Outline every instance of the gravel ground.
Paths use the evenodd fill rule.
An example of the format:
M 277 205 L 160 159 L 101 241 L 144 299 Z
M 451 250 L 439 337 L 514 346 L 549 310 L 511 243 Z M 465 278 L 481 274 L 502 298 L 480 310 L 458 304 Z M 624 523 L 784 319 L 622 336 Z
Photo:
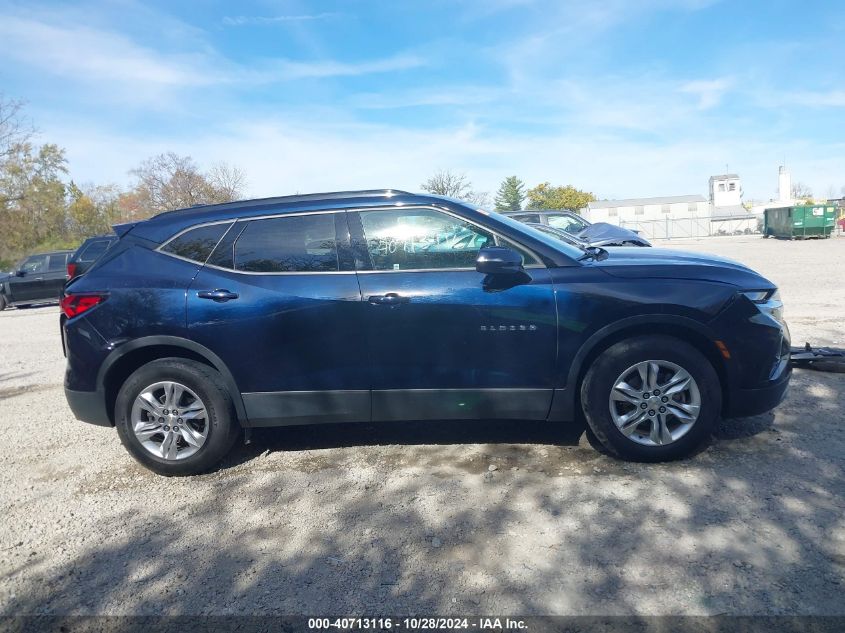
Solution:
M 788 400 L 772 414 L 723 422 L 712 444 L 689 461 L 664 465 L 625 464 L 596 453 L 580 431 L 521 423 L 357 425 L 258 431 L 251 446 L 239 447 L 217 473 L 186 479 L 162 479 L 133 463 L 112 431 L 73 421 L 63 396 L 57 307 L 0 312 L 0 422 L 8 447 L 0 453 L 0 614 L 396 614 L 407 613 L 630 614 L 845 614 L 845 494 L 845 414 L 840 406 L 845 375 L 796 370 Z M 671 242 L 670 246 L 728 255 L 752 265 L 780 285 L 795 341 L 845 346 L 845 239 L 794 243 L 745 237 Z

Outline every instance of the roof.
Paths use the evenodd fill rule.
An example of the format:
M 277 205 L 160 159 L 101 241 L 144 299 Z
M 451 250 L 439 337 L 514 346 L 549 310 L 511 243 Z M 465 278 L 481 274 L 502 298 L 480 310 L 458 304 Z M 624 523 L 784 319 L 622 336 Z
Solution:
M 682 195 L 678 196 L 674 196 L 626 199 L 608 200 L 600 200 L 588 203 L 588 209 L 597 209 L 617 207 L 656 205 L 670 204 L 674 203 L 707 202 L 706 197 L 699 195 Z
M 196 205 L 186 208 L 166 211 L 153 216 L 151 220 L 174 214 L 179 214 L 215 211 L 220 212 L 232 209 L 244 210 L 251 207 L 264 206 L 286 205 L 301 202 L 323 201 L 381 196 L 389 198 L 396 194 L 403 194 L 408 195 L 406 191 L 387 189 L 363 190 L 302 194 L 242 200 L 216 204 L 204 205 Z
M 737 179 L 739 178 L 738 174 L 732 173 L 716 175 L 710 177 L 710 181 L 716 180 L 727 179 Z
M 332 192 L 245 200 L 219 204 L 198 206 L 161 213 L 147 220 L 115 227 L 116 234 L 121 235 L 131 230 L 133 235 L 146 239 L 159 242 L 184 229 L 200 223 L 303 211 L 317 211 L 325 209 L 376 207 L 380 206 L 413 203 L 443 204 L 448 198 L 431 194 L 415 194 L 393 189 Z

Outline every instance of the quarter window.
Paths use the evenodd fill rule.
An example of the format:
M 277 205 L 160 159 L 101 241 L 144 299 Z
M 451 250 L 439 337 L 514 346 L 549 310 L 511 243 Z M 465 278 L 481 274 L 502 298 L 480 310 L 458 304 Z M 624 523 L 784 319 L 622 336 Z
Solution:
M 334 213 L 272 218 L 250 221 L 237 240 L 234 249 L 234 266 L 236 270 L 251 272 L 333 272 L 339 270 L 335 232 Z
M 186 231 L 165 245 L 162 250 L 184 258 L 201 263 L 206 261 L 220 239 L 232 223 L 222 223 L 203 226 Z

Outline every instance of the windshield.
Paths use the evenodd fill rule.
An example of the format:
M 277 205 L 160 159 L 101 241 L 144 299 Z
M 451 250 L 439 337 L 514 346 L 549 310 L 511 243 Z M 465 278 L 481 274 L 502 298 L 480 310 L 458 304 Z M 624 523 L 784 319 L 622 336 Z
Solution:
M 578 259 L 585 253 L 584 249 L 562 240 L 509 217 L 494 211 L 489 211 L 475 207 L 480 212 L 518 231 L 529 235 L 535 239 L 544 243 L 574 259 Z
M 550 235 L 567 243 L 583 248 L 587 247 L 589 245 L 586 241 L 579 238 L 565 230 L 545 225 L 532 223 L 530 226 L 537 230 Z
M 553 227 L 564 230 L 570 233 L 578 233 L 588 226 L 586 222 L 572 215 L 553 215 L 549 214 L 547 217 L 548 224 Z

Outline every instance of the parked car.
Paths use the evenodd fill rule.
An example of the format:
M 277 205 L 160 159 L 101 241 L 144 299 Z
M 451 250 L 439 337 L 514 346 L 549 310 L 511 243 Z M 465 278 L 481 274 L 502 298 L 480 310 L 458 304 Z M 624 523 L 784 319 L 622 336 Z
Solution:
M 105 253 L 117 240 L 117 236 L 113 234 L 109 235 L 97 236 L 86 239 L 72 255 L 67 262 L 66 275 L 67 280 L 71 280 L 75 277 L 85 273 L 97 259 Z
M 581 248 L 586 248 L 590 246 L 588 242 L 579 238 L 572 234 L 562 229 L 554 227 L 550 225 L 530 222 L 525 222 L 525 224 L 533 228 L 563 241 L 574 245 Z
M 66 265 L 71 252 L 66 250 L 30 255 L 19 263 L 14 271 L 0 277 L 0 311 L 9 306 L 26 307 L 33 304 L 59 301 L 65 281 Z
M 508 213 L 513 218 L 526 223 L 541 224 L 566 231 L 593 246 L 639 246 L 650 247 L 651 243 L 635 231 L 608 223 L 591 223 L 579 215 L 571 212 L 559 210 L 538 210 L 536 211 L 524 211 Z
M 120 240 L 65 290 L 60 318 L 67 363 L 64 392 L 78 419 L 116 429 L 126 449 L 143 465 L 164 475 L 187 475 L 213 468 L 229 450 L 243 428 L 362 421 L 518 419 L 563 423 L 584 417 L 606 450 L 625 459 L 656 461 L 686 457 L 711 434 L 719 417 L 764 413 L 779 404 L 789 383 L 789 336 L 775 285 L 746 266 L 721 258 L 659 249 L 578 247 L 497 213 L 439 196 L 383 190 L 283 197 L 185 209 L 119 228 Z

